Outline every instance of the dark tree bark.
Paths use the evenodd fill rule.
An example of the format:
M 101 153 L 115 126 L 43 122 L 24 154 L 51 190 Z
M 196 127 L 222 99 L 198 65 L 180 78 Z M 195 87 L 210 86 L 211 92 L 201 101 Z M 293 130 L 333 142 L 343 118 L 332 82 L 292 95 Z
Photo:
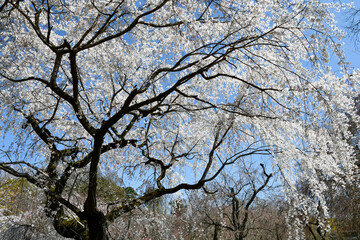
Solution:
M 213 240 L 218 240 L 219 236 L 218 237 L 220 229 L 219 225 L 214 225 L 214 233 Z

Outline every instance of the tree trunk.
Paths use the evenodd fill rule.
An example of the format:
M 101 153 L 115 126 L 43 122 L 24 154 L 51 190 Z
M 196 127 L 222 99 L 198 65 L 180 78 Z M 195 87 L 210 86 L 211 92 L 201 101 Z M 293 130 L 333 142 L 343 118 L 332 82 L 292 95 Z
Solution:
M 242 231 L 238 232 L 236 232 L 235 235 L 235 240 L 243 240 L 244 239 L 244 235 Z
M 218 240 L 218 238 L 219 226 L 217 225 L 215 225 L 214 234 L 213 240 Z
M 71 238 L 77 240 L 109 240 L 110 238 L 107 229 L 107 222 L 105 217 L 103 213 L 99 211 L 94 211 L 96 212 L 86 214 L 86 221 L 82 220 L 83 221 L 73 219 L 68 217 L 64 215 L 61 209 L 56 215 L 53 224 L 57 232 L 62 236 L 67 238 Z
M 106 219 L 103 213 L 99 211 L 96 211 L 96 212 L 89 214 L 88 213 L 87 221 L 89 229 L 89 234 L 90 240 L 109 240 L 110 238 L 108 234 L 107 228 L 107 224 Z

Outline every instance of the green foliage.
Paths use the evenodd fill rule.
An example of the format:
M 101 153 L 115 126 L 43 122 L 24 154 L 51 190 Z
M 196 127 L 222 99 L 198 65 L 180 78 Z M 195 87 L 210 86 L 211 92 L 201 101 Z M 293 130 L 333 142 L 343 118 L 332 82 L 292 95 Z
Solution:
M 122 187 L 118 186 L 115 182 L 105 177 L 99 177 L 98 180 L 98 192 L 99 198 L 107 202 L 111 202 L 116 201 L 123 199 L 130 199 L 136 197 L 137 194 L 133 188 L 129 187 Z
M 333 238 L 335 237 L 337 239 L 341 239 L 341 240 L 345 239 L 344 232 L 344 230 L 343 223 L 339 221 L 334 218 L 330 218 L 330 222 L 329 224 L 331 228 L 331 232 L 330 233 Z
M 15 215 L 23 212 L 28 209 L 28 205 L 31 201 L 32 197 L 33 199 L 37 193 L 35 189 L 27 180 L 23 178 L 17 179 L 0 179 L 0 209 L 5 209 L 5 215 Z
M 135 198 L 137 195 L 136 191 L 131 187 L 123 187 L 118 185 L 118 183 L 111 179 L 105 176 L 100 176 L 98 177 L 97 188 L 97 193 L 100 200 L 107 202 L 115 202 L 124 199 L 128 199 Z M 83 194 L 87 194 L 88 184 L 87 182 L 83 182 L 78 188 L 80 193 Z

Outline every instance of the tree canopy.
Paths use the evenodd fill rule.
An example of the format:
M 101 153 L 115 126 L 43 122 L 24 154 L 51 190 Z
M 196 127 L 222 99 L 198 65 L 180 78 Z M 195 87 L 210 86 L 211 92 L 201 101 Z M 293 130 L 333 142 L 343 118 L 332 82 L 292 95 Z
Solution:
M 290 0 L 284 1 L 262 0 L 240 1 L 223 0 L 89 1 L 82 0 L 24 1 L 7 0 L 1 3 L 0 62 L 0 133 L 6 140 L 1 152 L 0 169 L 16 177 L 24 178 L 44 190 L 47 197 L 45 208 L 48 216 L 54 219 L 55 229 L 64 236 L 79 239 L 109 239 L 106 226 L 124 213 L 156 198 L 186 189 L 206 188 L 206 184 L 216 178 L 224 168 L 255 155 L 265 155 L 266 172 L 278 172 L 279 181 L 283 181 L 285 194 L 294 211 L 300 209 L 304 216 L 327 216 L 325 197 L 327 186 L 324 182 L 330 178 L 337 183 L 345 181 L 355 167 L 348 123 L 350 118 L 357 125 L 353 98 L 358 90 L 357 73 L 348 73 L 339 41 L 342 37 L 330 9 L 335 10 L 343 6 L 316 0 Z M 136 190 L 136 194 L 105 209 L 100 207 L 97 187 L 100 174 L 116 173 L 133 187 L 152 181 L 156 186 L 150 191 Z M 68 197 L 79 173 L 86 174 L 87 188 L 85 201 L 78 203 Z M 337 58 L 342 72 L 335 74 L 329 65 L 330 57 Z M 310 193 L 304 194 L 296 188 L 299 179 L 308 183 Z M 63 219 L 73 215 L 77 217 L 69 226 Z M 295 212 L 291 212 L 293 217 L 300 221 Z

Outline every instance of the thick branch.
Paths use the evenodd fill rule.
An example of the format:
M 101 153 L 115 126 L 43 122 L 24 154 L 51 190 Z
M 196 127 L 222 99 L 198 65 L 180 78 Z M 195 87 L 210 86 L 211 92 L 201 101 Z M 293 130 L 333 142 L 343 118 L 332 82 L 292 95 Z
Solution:
M 71 51 L 69 55 L 69 59 L 70 63 L 71 73 L 73 80 L 73 97 L 74 101 L 72 101 L 72 105 L 76 114 L 76 116 L 84 128 L 89 134 L 93 136 L 96 134 L 96 130 L 91 124 L 85 116 L 81 107 L 79 97 L 79 87 L 80 77 L 78 72 L 78 68 L 76 60 L 76 53 L 72 51 Z
M 104 28 L 100 28 L 100 29 L 97 34 L 93 35 L 95 36 L 87 42 L 82 46 L 78 48 L 78 51 L 91 48 L 101 44 L 103 43 L 119 37 L 129 32 L 137 25 L 141 18 L 142 18 L 151 14 L 155 12 L 164 6 L 169 0 L 165 0 L 162 2 L 156 7 L 138 16 L 123 30 L 116 34 L 112 35 L 109 36 L 95 42 L 93 42 L 97 36 L 98 37 L 103 31 L 104 33 L 105 28 L 108 24 L 107 22 L 104 24 Z M 110 19 L 114 16 L 110 16 L 107 21 L 110 21 Z M 115 15 L 116 12 L 112 13 Z

